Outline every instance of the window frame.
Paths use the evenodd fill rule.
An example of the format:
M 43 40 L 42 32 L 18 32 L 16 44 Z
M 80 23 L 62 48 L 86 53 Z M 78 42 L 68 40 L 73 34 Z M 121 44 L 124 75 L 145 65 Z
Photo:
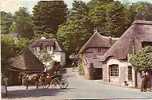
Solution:
M 111 64 L 113 65 L 109 65 L 110 76 L 113 76 L 118 77 L 119 75 L 119 65 L 117 64 Z
M 132 70 L 132 66 L 128 66 L 128 81 L 132 81 L 133 79 L 132 74 L 133 76 Z
M 94 63 L 90 63 L 90 67 L 93 68 L 94 68 Z
M 103 49 L 99 47 L 98 50 L 98 52 L 101 52 L 102 50 Z

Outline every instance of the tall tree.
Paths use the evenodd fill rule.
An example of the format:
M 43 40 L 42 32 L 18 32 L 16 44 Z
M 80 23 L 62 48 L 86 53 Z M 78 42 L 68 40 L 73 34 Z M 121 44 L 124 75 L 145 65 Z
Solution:
M 72 10 L 71 8 L 69 15 L 70 14 L 68 19 L 66 23 L 60 26 L 58 31 L 57 36 L 60 41 L 63 45 L 65 50 L 66 50 L 68 54 L 70 54 L 74 52 L 78 52 L 78 51 L 84 42 L 86 42 L 86 41 L 90 36 L 92 32 L 93 31 L 91 22 L 89 17 L 88 16 L 88 9 L 85 3 L 81 1 L 74 1 L 73 6 Z
M 26 8 L 22 8 L 22 7 L 18 10 L 20 11 L 15 12 L 14 18 L 15 18 L 13 23 L 12 24 L 10 28 L 10 31 L 13 32 L 19 33 L 19 36 L 27 38 L 32 38 L 33 35 L 33 31 L 32 27 L 33 27 L 32 23 L 32 19 L 30 14 L 28 13 Z
M 96 6 L 102 5 L 113 2 L 115 0 L 90 0 L 92 1 L 88 2 L 87 6 L 90 8 L 88 9 L 92 9 Z
M 37 5 L 34 6 L 33 11 L 33 17 L 34 31 L 35 35 L 40 35 L 44 33 L 51 34 L 56 34 L 58 27 L 58 25 L 63 24 L 61 23 L 65 22 L 67 14 L 67 7 L 65 3 L 63 2 L 65 1 L 39 1 Z
M 1 17 L 0 19 L 1 33 L 4 34 L 8 34 L 9 33 L 9 29 L 13 21 L 13 17 L 11 13 L 7 13 L 3 11 L 1 11 L 0 13 Z
M 111 0 L 105 2 L 101 0 L 100 2 L 100 0 L 96 0 L 97 2 L 96 6 L 92 6 L 89 2 L 88 5 L 90 8 L 89 15 L 91 18 L 92 22 L 97 29 L 104 35 L 117 37 L 121 35 L 126 29 L 125 24 L 126 26 L 125 20 L 126 22 L 125 9 L 124 7 L 120 2 Z M 94 1 L 89 1 L 92 2 Z
M 139 2 L 132 4 L 129 8 L 129 10 L 128 15 L 129 13 L 132 20 L 136 19 L 141 20 L 147 20 L 152 21 L 152 4 L 145 2 Z

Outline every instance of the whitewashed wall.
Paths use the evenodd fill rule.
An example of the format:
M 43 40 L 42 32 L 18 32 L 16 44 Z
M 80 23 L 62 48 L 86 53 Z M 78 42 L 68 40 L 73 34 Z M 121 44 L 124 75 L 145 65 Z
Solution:
M 124 86 L 124 84 L 125 86 L 124 81 L 128 81 L 127 82 L 130 87 L 134 87 L 135 85 L 135 72 L 133 66 L 132 69 L 132 81 L 129 81 L 128 78 L 128 66 L 131 66 L 131 64 L 126 61 L 122 61 L 115 59 L 110 59 L 106 62 L 108 63 L 104 65 L 103 72 L 103 80 L 108 81 L 109 81 L 109 79 L 110 77 L 110 81 L 112 84 L 121 85 L 119 86 Z M 119 68 L 119 76 L 111 76 L 109 77 L 109 65 L 113 65 L 111 64 L 118 64 Z
M 64 66 L 66 62 L 65 61 L 65 53 L 63 52 L 54 52 L 53 55 L 52 59 L 58 62 L 60 62 L 61 66 Z
M 64 66 L 66 62 L 65 55 L 65 53 L 63 52 L 57 52 L 53 51 L 53 47 L 52 46 L 50 50 L 50 47 L 47 47 L 47 52 L 45 52 L 51 55 L 52 55 L 52 59 L 58 62 L 60 62 L 61 66 Z M 40 48 L 38 47 L 34 48 L 33 47 L 34 54 L 39 58 L 41 54 L 40 52 Z M 47 66 L 49 66 L 49 63 L 52 63 L 50 62 L 42 62 Z

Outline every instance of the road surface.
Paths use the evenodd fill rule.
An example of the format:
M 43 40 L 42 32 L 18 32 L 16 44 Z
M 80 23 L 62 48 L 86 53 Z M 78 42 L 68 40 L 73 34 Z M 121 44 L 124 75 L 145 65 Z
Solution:
M 8 87 L 8 96 L 7 98 L 3 98 L 3 100 L 9 100 L 7 99 L 16 100 L 53 100 L 72 99 L 87 99 L 85 98 L 94 99 L 112 99 L 119 100 L 117 99 L 129 100 L 127 99 L 134 100 L 143 100 L 148 99 L 152 100 L 152 92 L 140 92 L 140 89 L 124 88 L 116 86 L 109 85 L 107 84 L 102 84 L 104 83 L 100 80 L 87 80 L 82 77 L 84 76 L 81 76 L 77 73 L 79 72 L 73 72 L 72 69 L 68 68 L 67 70 L 67 74 L 64 75 L 68 80 L 70 84 L 69 85 L 68 89 L 50 89 L 52 88 L 46 89 L 41 88 L 39 89 L 35 89 L 35 87 L 28 87 L 31 88 L 27 91 L 24 86 L 14 86 Z

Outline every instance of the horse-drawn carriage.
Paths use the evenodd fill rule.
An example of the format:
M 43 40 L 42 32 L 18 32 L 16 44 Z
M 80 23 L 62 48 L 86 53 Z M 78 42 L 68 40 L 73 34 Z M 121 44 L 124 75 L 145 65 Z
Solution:
M 21 79 L 22 83 L 22 85 L 25 85 L 27 90 L 28 88 L 28 86 L 31 85 L 35 85 L 37 89 L 38 88 L 40 87 L 38 86 L 42 86 L 44 88 L 49 88 L 51 86 L 53 88 L 59 87 L 59 88 L 63 89 L 67 88 L 69 84 L 67 80 L 62 77 L 62 75 L 59 75 L 55 73 L 52 75 L 51 75 L 48 73 L 33 73 L 35 74 L 28 73 L 24 73 Z
M 31 85 L 35 85 L 37 89 L 38 88 L 41 86 L 44 88 L 49 88 L 51 86 L 52 88 L 56 88 L 58 87 L 62 89 L 63 89 L 67 88 L 69 84 L 67 80 L 63 78 L 62 73 L 62 69 L 58 64 L 57 62 L 50 70 L 36 72 L 28 71 L 21 72 L 19 76 L 19 79 L 23 86 L 24 85 L 25 85 L 27 90 L 30 84 Z
M 10 69 L 14 74 L 15 72 L 15 78 L 10 75 L 8 75 L 12 77 L 7 79 L 11 80 L 9 79 L 13 80 L 13 78 L 18 81 L 18 78 L 20 82 L 19 83 L 27 86 L 26 87 L 28 90 L 28 86 L 31 85 L 36 85 L 37 89 L 40 86 L 46 87 L 53 86 L 60 86 L 60 88 L 65 88 L 69 85 L 68 84 L 67 80 L 63 79 L 62 74 L 61 75 L 57 75 L 59 74 L 62 67 L 61 67 L 59 62 L 55 62 L 51 67 L 46 70 L 44 69 L 46 68 L 42 62 L 34 55 L 30 49 L 31 48 L 25 48 L 25 49 L 21 55 L 15 57 L 10 59 L 9 61 L 11 65 Z M 16 77 L 16 76 L 20 76 L 18 77 Z

